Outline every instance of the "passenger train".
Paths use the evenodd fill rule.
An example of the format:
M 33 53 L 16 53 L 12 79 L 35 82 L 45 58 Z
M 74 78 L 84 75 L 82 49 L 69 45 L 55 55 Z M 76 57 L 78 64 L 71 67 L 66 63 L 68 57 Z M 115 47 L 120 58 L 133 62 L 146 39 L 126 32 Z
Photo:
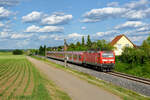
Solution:
M 94 67 L 98 70 L 105 71 L 112 71 L 114 69 L 115 61 L 115 55 L 114 51 L 83 51 L 79 52 L 71 51 L 62 52 L 54 51 L 48 51 L 47 53 L 47 57 L 48 57 L 60 60 L 65 60 L 66 58 L 67 62 L 69 62 L 78 64 L 89 65 L 90 65 Z

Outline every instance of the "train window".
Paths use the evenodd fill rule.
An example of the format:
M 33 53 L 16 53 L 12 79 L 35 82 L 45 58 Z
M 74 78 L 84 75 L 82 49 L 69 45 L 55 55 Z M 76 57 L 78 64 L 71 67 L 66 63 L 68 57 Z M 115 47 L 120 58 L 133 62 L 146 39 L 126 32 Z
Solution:
M 79 55 L 79 59 L 81 59 L 81 55 Z
M 102 53 L 102 57 L 108 57 L 109 58 L 114 57 L 113 54 L 114 53 Z
M 77 55 L 75 53 L 74 58 L 75 59 L 77 59 Z
M 69 54 L 69 58 L 72 58 L 72 56 L 73 55 Z
M 98 53 L 98 57 L 100 57 L 100 53 Z

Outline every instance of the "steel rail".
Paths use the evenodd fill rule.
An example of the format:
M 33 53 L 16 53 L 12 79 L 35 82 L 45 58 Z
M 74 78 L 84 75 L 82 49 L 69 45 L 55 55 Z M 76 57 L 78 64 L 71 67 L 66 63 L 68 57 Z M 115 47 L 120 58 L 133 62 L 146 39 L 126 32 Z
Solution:
M 115 76 L 123 78 L 137 82 L 145 84 L 150 85 L 150 79 L 143 78 L 131 75 L 122 73 L 120 72 L 112 71 L 110 72 L 104 72 L 104 73 Z M 77 65 L 73 63 L 72 63 L 68 63 L 72 65 Z M 83 65 L 79 65 L 77 66 L 83 67 Z M 56 59 L 55 58 L 55 60 L 56 60 Z M 89 69 L 89 68 L 88 67 L 88 69 Z
M 131 75 L 126 74 L 118 72 L 113 71 L 111 72 L 105 72 L 105 73 L 115 76 L 127 79 L 137 82 L 144 83 L 145 84 L 150 85 L 150 79 L 147 79 L 138 77 Z

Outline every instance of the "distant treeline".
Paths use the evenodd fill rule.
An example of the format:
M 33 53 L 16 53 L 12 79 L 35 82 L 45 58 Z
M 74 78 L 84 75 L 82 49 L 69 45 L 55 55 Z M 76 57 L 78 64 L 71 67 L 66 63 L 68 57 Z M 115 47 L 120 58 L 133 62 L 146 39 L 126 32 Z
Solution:
M 0 49 L 0 52 L 11 52 L 15 49 Z
M 103 50 L 110 51 L 108 50 L 113 50 L 114 47 L 110 45 L 107 41 L 103 40 L 99 40 L 92 42 L 90 38 L 90 35 L 87 36 L 87 40 L 86 42 L 83 35 L 81 43 L 79 41 L 75 43 L 73 43 L 67 44 L 67 51 L 87 51 L 91 50 L 94 51 Z M 38 49 L 30 49 L 30 54 L 32 54 L 37 55 L 37 54 L 41 55 L 45 55 L 45 52 L 48 51 L 64 51 L 64 45 L 53 47 L 48 47 L 47 49 L 45 44 L 44 46 L 40 46 L 40 48 Z
M 67 46 L 67 51 L 81 51 L 96 50 L 112 50 L 113 48 L 114 47 L 110 45 L 107 41 L 103 40 L 99 40 L 92 42 L 90 38 L 90 35 L 87 36 L 87 40 L 86 43 L 83 35 L 81 43 L 79 41 L 75 43 L 71 43 L 68 45 Z M 64 46 L 60 46 L 56 47 L 50 47 L 46 50 L 51 51 L 63 51 Z
M 46 48 L 47 50 L 46 45 L 42 46 L 41 45 L 39 49 L 30 49 L 26 52 L 28 52 L 28 55 L 40 55 L 45 56 L 46 50 Z

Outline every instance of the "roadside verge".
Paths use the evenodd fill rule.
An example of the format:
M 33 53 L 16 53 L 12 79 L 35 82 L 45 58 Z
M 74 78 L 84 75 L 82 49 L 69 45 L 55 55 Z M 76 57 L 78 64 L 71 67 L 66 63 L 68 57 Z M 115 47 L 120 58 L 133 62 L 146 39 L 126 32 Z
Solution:
M 73 74 L 74 75 L 75 75 L 82 79 L 87 81 L 92 84 L 97 85 L 99 87 L 111 92 L 116 95 L 117 95 L 123 99 L 126 100 L 150 100 L 150 98 L 146 97 L 143 96 L 132 91 L 128 90 L 124 88 L 119 87 L 106 82 L 102 80 L 95 78 L 97 77 L 91 76 L 90 75 L 74 70 L 73 70 L 70 68 L 65 68 L 64 66 L 60 65 L 59 65 L 44 58 L 34 57 L 36 56 L 32 57 L 35 58 L 39 60 L 43 61 L 53 66 L 55 66 L 55 67 L 68 72 Z

